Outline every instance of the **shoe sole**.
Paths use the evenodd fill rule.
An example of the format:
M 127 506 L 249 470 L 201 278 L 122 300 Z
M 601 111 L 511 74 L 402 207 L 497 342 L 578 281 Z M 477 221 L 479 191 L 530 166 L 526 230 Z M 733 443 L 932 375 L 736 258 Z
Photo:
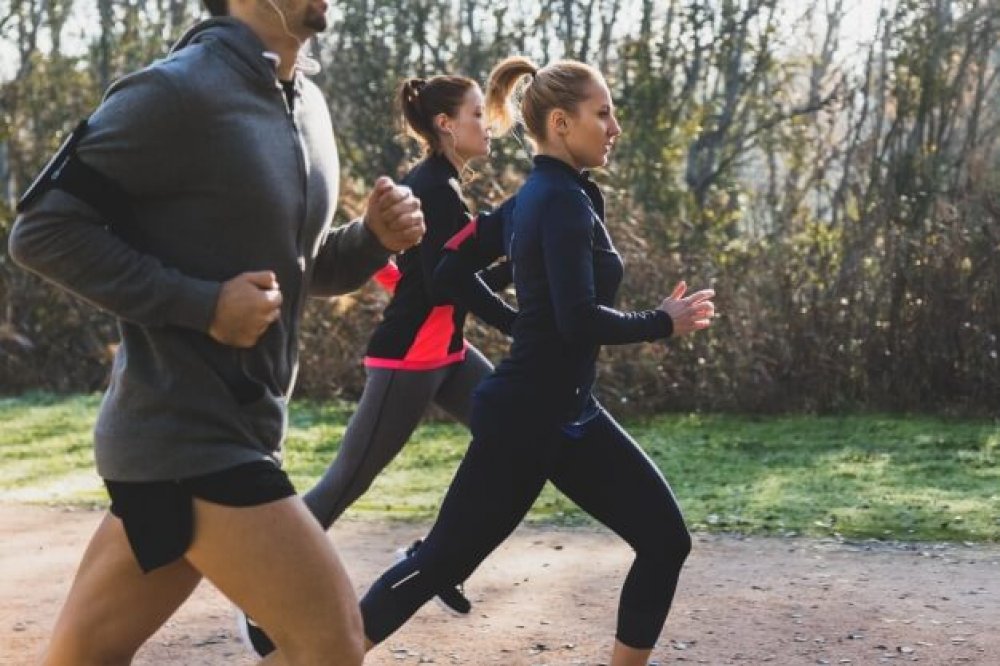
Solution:
M 468 617 L 471 612 L 463 613 L 453 608 L 444 602 L 439 595 L 435 595 L 433 598 L 434 602 L 443 610 L 454 617 L 459 618 Z M 407 547 L 401 547 L 394 552 L 397 562 L 401 562 L 408 558 Z
M 245 613 L 239 607 L 234 605 L 236 628 L 236 633 L 245 650 L 252 655 L 260 659 L 260 657 L 253 645 L 248 632 L 248 624 Z

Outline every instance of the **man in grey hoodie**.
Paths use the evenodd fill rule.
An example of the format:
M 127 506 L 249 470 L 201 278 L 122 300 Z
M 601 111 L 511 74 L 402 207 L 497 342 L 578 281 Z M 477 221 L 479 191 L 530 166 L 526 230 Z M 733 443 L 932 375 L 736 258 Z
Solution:
M 264 627 L 280 649 L 266 663 L 353 664 L 363 660 L 362 630 L 354 591 L 333 548 L 278 466 L 287 420 L 287 401 L 296 377 L 299 322 L 307 295 L 329 296 L 357 289 L 394 253 L 416 244 L 424 232 L 419 201 L 385 177 L 376 182 L 364 219 L 331 230 L 338 194 L 339 168 L 329 114 L 319 89 L 299 73 L 300 45 L 325 26 L 325 0 L 229 0 L 229 16 L 202 22 L 182 38 L 168 57 L 115 83 L 92 118 L 74 158 L 115 182 L 127 196 L 128 214 L 110 220 L 87 202 L 56 187 L 34 200 L 17 220 L 9 241 L 16 262 L 119 317 L 121 340 L 95 430 L 96 461 L 113 506 L 90 543 L 58 621 L 44 664 L 127 664 L 141 644 L 178 608 L 203 575 Z

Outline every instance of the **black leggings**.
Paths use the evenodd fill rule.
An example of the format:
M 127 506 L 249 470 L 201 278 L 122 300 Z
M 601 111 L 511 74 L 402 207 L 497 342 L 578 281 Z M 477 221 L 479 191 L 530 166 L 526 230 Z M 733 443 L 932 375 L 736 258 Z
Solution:
M 659 636 L 671 604 L 682 565 L 692 545 L 678 506 L 664 477 L 625 431 L 603 410 L 574 436 L 524 412 L 511 414 L 509 409 L 491 409 L 476 400 L 472 418 L 473 441 L 450 486 L 432 530 L 417 553 L 384 573 L 360 601 L 366 635 L 374 644 L 385 640 L 440 589 L 466 580 L 480 564 L 520 523 L 548 480 L 586 512 L 621 536 L 637 553 L 623 586 L 619 605 L 616 637 L 626 646 L 650 650 Z

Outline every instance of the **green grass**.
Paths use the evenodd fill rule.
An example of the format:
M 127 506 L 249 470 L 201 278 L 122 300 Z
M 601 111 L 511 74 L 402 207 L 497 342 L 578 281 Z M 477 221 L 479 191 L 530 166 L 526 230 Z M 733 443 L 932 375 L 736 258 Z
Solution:
M 774 417 L 763 418 L 722 415 L 671 415 L 630 423 L 629 429 L 667 476 L 692 528 L 708 531 L 919 540 L 1000 541 L 1000 425 L 994 421 L 955 420 L 916 416 Z M 42 393 L 0 400 L 0 500 L 66 503 L 104 503 L 104 492 L 92 469 L 91 430 L 100 398 L 94 396 L 57 397 Z M 468 434 L 458 425 L 435 423 L 421 427 L 401 454 L 350 512 L 357 517 L 431 518 L 468 443 Z M 293 409 L 285 464 L 299 490 L 307 488 L 333 457 L 353 405 L 298 402 Z M 588 520 L 550 486 L 532 509 L 531 520 L 574 523 Z

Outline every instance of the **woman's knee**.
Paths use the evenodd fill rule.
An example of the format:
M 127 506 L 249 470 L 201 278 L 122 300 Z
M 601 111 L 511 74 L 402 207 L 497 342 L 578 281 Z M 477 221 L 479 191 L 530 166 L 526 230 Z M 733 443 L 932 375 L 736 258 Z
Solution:
M 304 495 L 304 500 L 315 516 L 319 508 L 326 510 L 329 504 L 338 508 L 338 514 L 369 490 L 379 470 L 369 471 L 364 468 L 364 451 L 350 451 L 342 449 L 328 471 L 315 487 Z
M 672 550 L 674 554 L 674 558 L 681 564 L 686 560 L 693 547 L 693 541 L 690 532 L 683 526 L 674 537 L 672 546 Z
M 692 538 L 682 520 L 672 521 L 662 528 L 646 530 L 632 545 L 636 552 L 637 556 L 645 560 L 660 562 L 663 566 L 676 571 L 681 567 L 692 550 L 693 544 Z

